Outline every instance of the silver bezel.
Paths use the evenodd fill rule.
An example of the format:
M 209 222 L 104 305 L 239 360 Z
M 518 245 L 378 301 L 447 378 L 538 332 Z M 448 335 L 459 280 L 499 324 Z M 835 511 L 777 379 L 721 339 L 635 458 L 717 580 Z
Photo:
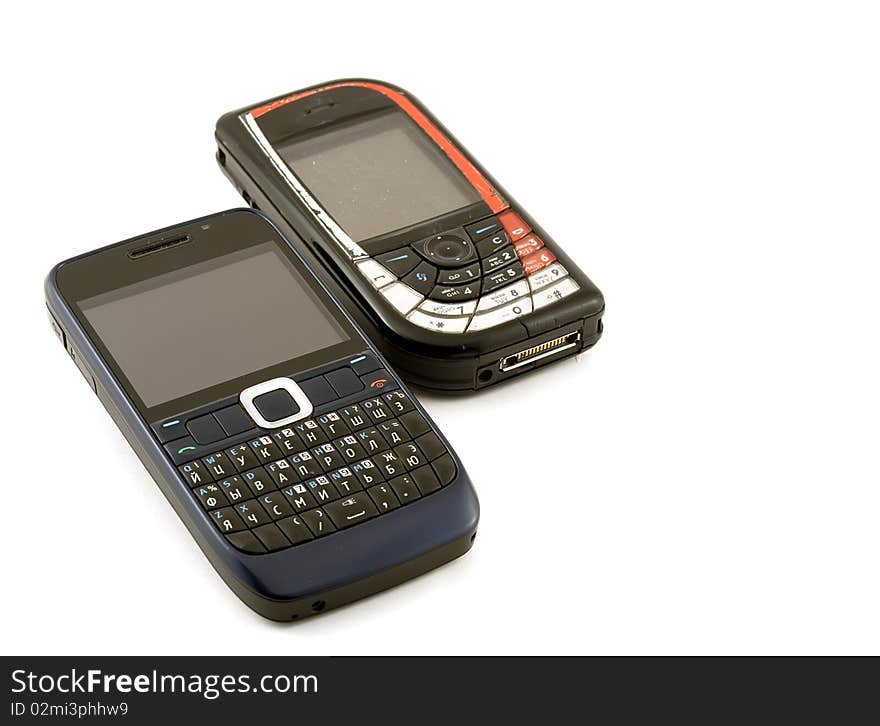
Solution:
M 259 427 L 267 429 L 280 428 L 296 421 L 308 418 L 313 412 L 313 405 L 303 390 L 292 380 L 284 376 L 266 381 L 243 390 L 240 394 L 239 399 L 242 406 Z M 256 397 L 278 389 L 284 389 L 290 393 L 300 410 L 292 416 L 275 421 L 269 421 L 262 417 L 253 402 Z
M 252 137 L 288 185 L 305 206 L 313 217 L 336 242 L 350 259 L 357 260 L 370 257 L 367 253 L 354 241 L 350 237 L 308 191 L 305 186 L 282 159 L 260 129 L 258 124 L 250 112 L 240 115 L 241 121 Z

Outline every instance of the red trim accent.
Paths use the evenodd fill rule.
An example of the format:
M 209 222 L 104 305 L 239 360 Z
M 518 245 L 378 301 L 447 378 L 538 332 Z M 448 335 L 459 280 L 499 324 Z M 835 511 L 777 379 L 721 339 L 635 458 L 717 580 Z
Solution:
M 381 93 L 393 101 L 439 146 L 477 191 L 493 213 L 498 213 L 508 208 L 508 204 L 500 197 L 489 182 L 474 166 L 461 151 L 457 149 L 447 137 L 403 94 L 380 84 L 368 82 L 350 81 L 330 85 L 298 93 L 257 108 L 250 112 L 254 119 L 285 105 L 320 92 L 342 87 L 362 87 Z
M 511 241 L 514 242 L 520 239 L 530 232 L 531 228 L 525 223 L 519 215 L 510 211 L 500 215 L 498 220 L 509 236 Z
M 556 261 L 555 255 L 549 250 L 544 248 L 521 259 L 525 275 L 529 276 L 549 265 Z
M 531 233 L 517 242 L 514 243 L 514 249 L 518 257 L 522 258 L 544 247 L 544 242 L 536 235 Z

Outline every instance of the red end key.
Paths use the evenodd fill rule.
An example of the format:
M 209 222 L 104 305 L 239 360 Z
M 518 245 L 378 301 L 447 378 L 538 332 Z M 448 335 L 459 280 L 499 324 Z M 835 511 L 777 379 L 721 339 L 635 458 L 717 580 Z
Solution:
M 544 244 L 540 237 L 534 234 L 528 234 L 527 236 L 514 244 L 515 251 L 518 257 L 522 258 L 544 247 Z
M 500 223 L 507 233 L 511 241 L 514 242 L 520 239 L 530 232 L 531 228 L 523 221 L 519 215 L 511 211 L 507 211 L 497 216 Z
M 544 248 L 521 259 L 525 275 L 528 276 L 552 263 L 556 261 L 555 255 L 549 250 Z

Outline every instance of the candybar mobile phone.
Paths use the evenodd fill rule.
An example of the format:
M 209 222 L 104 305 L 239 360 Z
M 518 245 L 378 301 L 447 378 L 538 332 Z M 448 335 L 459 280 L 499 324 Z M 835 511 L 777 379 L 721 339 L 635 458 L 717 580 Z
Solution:
M 260 214 L 248 209 L 220 213 L 126 241 L 59 263 L 49 274 L 45 288 L 52 326 L 65 348 L 219 574 L 247 605 L 268 618 L 284 621 L 311 615 L 385 589 L 455 558 L 470 549 L 478 521 L 478 502 L 462 463 L 420 405 L 377 350 L 318 281 L 278 230 Z
M 340 80 L 288 94 L 223 115 L 216 124 L 217 160 L 247 201 L 274 219 L 284 231 L 297 233 L 310 247 L 324 280 L 334 285 L 352 313 L 408 382 L 439 391 L 469 391 L 488 386 L 588 348 L 597 342 L 602 332 L 603 297 L 596 287 L 536 221 L 508 195 L 422 104 L 404 90 L 376 80 Z

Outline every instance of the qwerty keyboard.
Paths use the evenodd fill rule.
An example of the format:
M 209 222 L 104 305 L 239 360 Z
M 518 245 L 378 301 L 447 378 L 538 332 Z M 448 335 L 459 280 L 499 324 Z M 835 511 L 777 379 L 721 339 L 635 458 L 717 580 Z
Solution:
M 396 389 L 274 431 L 264 431 L 242 443 L 180 465 L 179 471 L 220 532 L 234 547 L 249 553 L 264 553 L 283 549 L 362 523 L 437 491 L 455 479 L 456 465 L 445 446 L 404 392 Z

